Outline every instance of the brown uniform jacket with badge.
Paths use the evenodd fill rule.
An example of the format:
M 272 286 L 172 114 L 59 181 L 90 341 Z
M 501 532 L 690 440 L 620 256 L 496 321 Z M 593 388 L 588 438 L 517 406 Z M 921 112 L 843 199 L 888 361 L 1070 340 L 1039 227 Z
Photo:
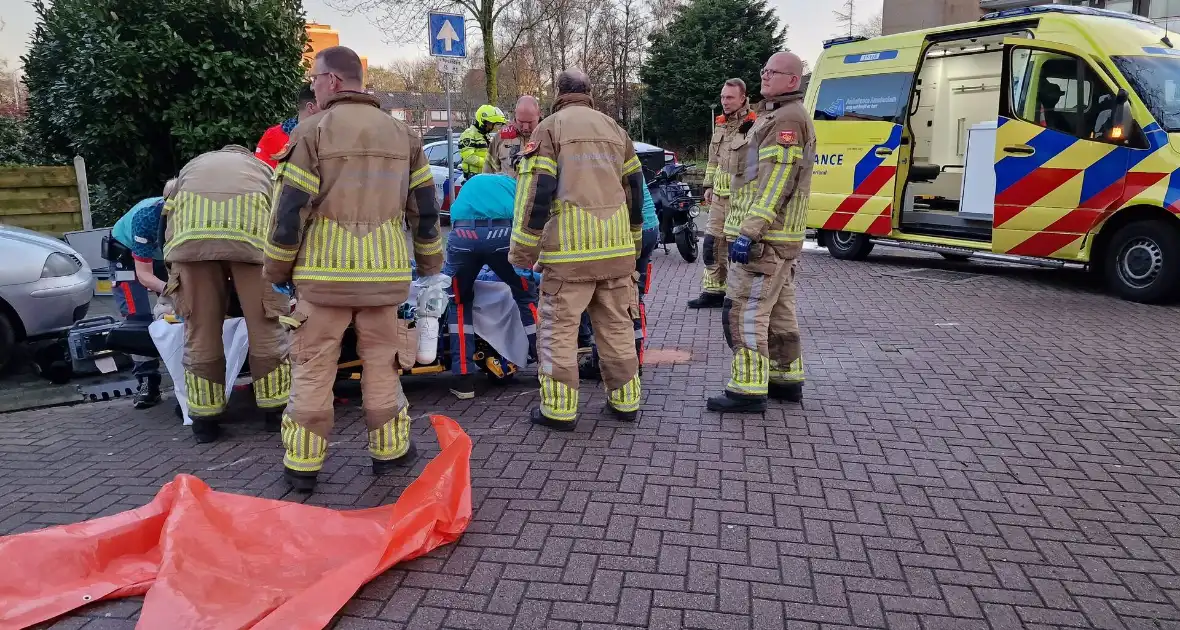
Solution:
M 743 235 L 773 247 L 781 258 L 792 259 L 800 256 L 806 225 L 811 174 L 815 156 L 815 134 L 811 120 L 803 105 L 803 93 L 796 92 L 763 100 L 759 105 L 757 121 L 746 135 L 734 143 L 734 156 L 731 207 L 725 223 L 725 234 L 731 241 Z
M 531 135 L 526 135 L 515 124 L 505 127 L 491 136 L 487 155 L 484 164 L 483 173 L 501 174 L 516 178 L 517 174 L 512 164 L 513 157 L 520 153 L 530 140 Z
M 717 117 L 715 130 L 710 142 L 709 161 L 706 171 L 704 186 L 713 189 L 714 195 L 721 197 L 730 197 L 735 150 L 734 146 L 744 147 L 744 136 L 751 129 L 757 117 L 747 103 L 731 115 L 722 115 Z
M 547 278 L 568 282 L 586 282 L 624 277 L 635 272 L 635 258 L 641 245 L 643 188 L 641 169 L 632 141 L 613 119 L 593 109 L 589 95 L 568 93 L 557 98 L 553 115 L 542 120 L 533 133 L 520 162 L 510 260 L 515 267 L 529 268 L 539 261 Z
M 344 92 L 335 95 L 322 111 L 304 120 L 292 131 L 289 146 L 279 154 L 275 175 L 276 196 L 267 245 L 264 275 L 273 284 L 294 280 L 298 299 L 324 305 L 360 308 L 401 304 L 408 298 L 412 267 L 404 223 L 413 235 L 413 255 L 419 275 L 437 275 L 442 266 L 442 243 L 438 228 L 438 210 L 431 172 L 419 138 L 408 126 L 380 111 L 378 99 L 364 93 Z
M 164 255 L 167 263 L 184 263 L 210 260 L 262 264 L 267 226 L 270 220 L 272 170 L 243 146 L 229 145 L 221 149 L 201 154 L 187 163 L 178 175 L 175 191 L 166 201 L 161 216 L 166 217 Z

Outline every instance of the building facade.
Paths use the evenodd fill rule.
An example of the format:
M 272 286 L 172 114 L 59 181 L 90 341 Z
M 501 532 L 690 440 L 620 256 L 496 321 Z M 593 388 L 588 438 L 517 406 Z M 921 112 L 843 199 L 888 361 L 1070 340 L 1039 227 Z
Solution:
M 1148 17 L 1160 24 L 1174 30 L 1180 27 L 1180 0 L 925 0 L 883 0 L 882 27 L 883 34 L 891 34 L 952 24 L 974 21 L 987 12 L 1049 4 L 1061 4 L 1092 7 L 1131 13 Z

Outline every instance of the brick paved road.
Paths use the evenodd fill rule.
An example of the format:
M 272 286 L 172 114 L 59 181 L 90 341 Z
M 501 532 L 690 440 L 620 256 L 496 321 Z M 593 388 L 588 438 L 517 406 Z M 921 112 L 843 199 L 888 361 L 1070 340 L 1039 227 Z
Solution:
M 346 609 L 336 628 L 604 628 L 608 627 L 806 629 L 831 628 L 1180 628 L 1180 452 L 1179 310 L 1122 303 L 1091 288 L 1081 274 L 974 265 L 947 267 L 939 260 L 877 255 L 870 263 L 844 263 L 812 251 L 805 256 L 800 288 L 809 380 L 804 408 L 775 404 L 765 417 L 722 416 L 704 411 L 705 394 L 721 389 L 729 360 L 715 312 L 687 312 L 681 305 L 695 293 L 698 269 L 658 253 L 651 315 L 653 347 L 691 351 L 692 361 L 645 369 L 646 400 L 637 426 L 605 420 L 598 411 L 605 396 L 595 391 L 575 434 L 553 434 L 520 421 L 536 394 L 523 383 L 456 403 L 439 380 L 422 380 L 409 391 L 415 413 L 446 412 L 459 419 L 473 437 L 474 522 L 460 542 L 393 570 L 365 588 Z M 165 409 L 140 414 L 113 403 L 0 416 L 0 532 L 10 533 L 97 516 L 140 505 L 177 472 L 194 472 L 220 489 L 291 499 L 281 479 L 278 441 L 249 423 L 233 427 L 231 439 L 198 448 Z M 320 491 L 309 502 L 356 509 L 395 500 L 407 477 L 371 478 L 356 410 L 345 412 Z M 136 602 L 98 605 L 54 628 L 132 628 Z M 954 283 L 899 277 L 922 266 L 985 272 Z M 428 452 L 433 446 L 425 420 L 415 426 Z

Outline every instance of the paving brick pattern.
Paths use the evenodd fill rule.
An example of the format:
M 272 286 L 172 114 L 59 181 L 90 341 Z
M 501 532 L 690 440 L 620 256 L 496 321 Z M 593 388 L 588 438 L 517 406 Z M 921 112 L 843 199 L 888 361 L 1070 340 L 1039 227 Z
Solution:
M 805 255 L 800 281 L 808 379 L 804 406 L 773 403 L 764 418 L 706 413 L 705 396 L 722 388 L 729 362 L 716 311 L 688 312 L 682 304 L 697 291 L 699 267 L 657 252 L 649 321 L 653 347 L 691 352 L 691 360 L 645 368 L 645 403 L 637 425 L 607 420 L 599 411 L 606 398 L 586 382 L 583 418 L 573 434 L 554 434 L 522 421 L 537 395 L 526 383 L 484 391 L 473 401 L 455 402 L 439 379 L 422 379 L 408 389 L 414 413 L 447 412 L 473 436 L 474 521 L 459 542 L 390 571 L 364 588 L 335 622 L 339 630 L 399 628 L 691 628 L 760 630 L 1025 628 L 1180 629 L 1180 434 L 1180 309 L 1123 303 L 1092 288 L 1082 274 L 972 264 L 949 266 L 938 259 L 876 254 L 869 263 L 840 262 L 812 250 Z M 298 501 L 282 482 L 278 440 L 250 422 L 232 426 L 228 440 L 197 447 L 166 408 L 137 413 L 118 402 L 0 415 L 0 533 L 12 533 L 109 514 L 142 504 L 177 472 L 193 472 L 219 489 Z M 410 477 L 371 477 L 357 410 L 343 410 L 320 490 L 307 502 L 343 509 L 393 502 Z M 133 627 L 138 601 L 98 604 L 50 627 L 101 630 Z M 956 283 L 898 276 L 918 266 L 980 272 Z M 425 419 L 418 419 L 415 432 L 428 455 L 437 450 Z

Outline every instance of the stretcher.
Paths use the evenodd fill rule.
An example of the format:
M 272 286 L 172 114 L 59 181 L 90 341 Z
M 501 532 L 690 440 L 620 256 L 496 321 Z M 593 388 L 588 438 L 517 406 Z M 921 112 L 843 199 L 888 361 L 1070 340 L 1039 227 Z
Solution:
M 493 382 L 503 382 L 512 378 L 518 367 L 528 364 L 528 339 L 509 286 L 492 276 L 482 275 L 475 285 L 472 323 L 476 337 L 475 362 Z M 167 316 L 123 338 L 150 334 L 151 342 L 173 382 L 174 392 L 185 425 L 190 425 L 184 381 L 183 362 L 184 322 L 172 316 Z M 248 384 L 248 338 L 244 318 L 238 316 L 228 318 L 223 325 L 223 339 L 226 357 L 226 397 L 228 401 L 234 387 Z M 403 375 L 439 374 L 449 371 L 451 359 L 451 340 L 445 312 L 440 318 L 438 349 L 435 362 L 402 370 Z M 338 369 L 338 379 L 356 379 L 364 365 L 356 353 L 356 335 L 350 326 L 343 339 Z M 416 305 L 417 289 L 412 285 L 410 298 L 399 310 L 399 316 L 408 316 Z M 143 343 L 135 343 L 135 353 L 144 354 Z M 454 308 L 453 301 L 447 308 Z

